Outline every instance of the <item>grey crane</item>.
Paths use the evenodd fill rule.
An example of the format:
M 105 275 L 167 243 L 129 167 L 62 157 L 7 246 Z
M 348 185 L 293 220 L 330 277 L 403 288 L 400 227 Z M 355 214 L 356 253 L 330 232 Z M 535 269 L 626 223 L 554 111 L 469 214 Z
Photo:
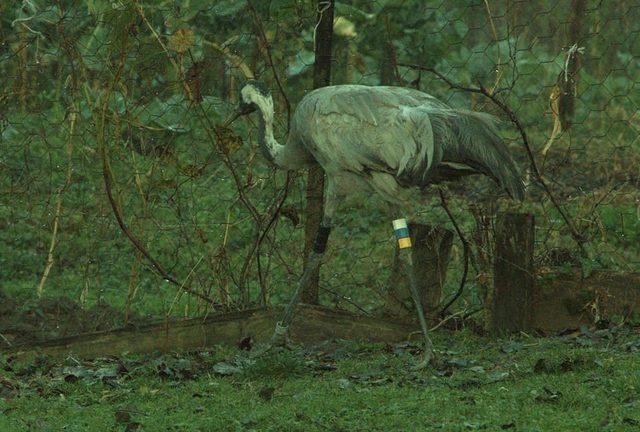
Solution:
M 376 192 L 385 201 L 397 207 L 398 214 L 410 205 L 415 188 L 465 175 L 478 173 L 491 177 L 514 198 L 523 199 L 524 186 L 516 165 L 496 132 L 493 117 L 485 113 L 452 108 L 430 95 L 414 89 L 384 86 L 339 85 L 320 88 L 310 92 L 300 101 L 294 113 L 286 145 L 277 143 L 273 132 L 274 110 L 273 100 L 267 87 L 258 81 L 250 81 L 242 88 L 240 105 L 235 117 L 258 111 L 260 148 L 267 159 L 278 167 L 287 170 L 296 170 L 319 164 L 326 174 L 324 214 L 312 251 L 302 276 L 281 321 L 277 325 L 271 344 L 281 344 L 288 340 L 287 332 L 300 296 L 313 272 L 319 266 L 333 222 L 337 204 L 345 195 L 357 192 Z M 431 354 L 431 344 L 414 276 L 408 229 L 404 219 L 397 219 L 393 223 L 424 338 L 425 358 L 417 367 L 428 365 Z

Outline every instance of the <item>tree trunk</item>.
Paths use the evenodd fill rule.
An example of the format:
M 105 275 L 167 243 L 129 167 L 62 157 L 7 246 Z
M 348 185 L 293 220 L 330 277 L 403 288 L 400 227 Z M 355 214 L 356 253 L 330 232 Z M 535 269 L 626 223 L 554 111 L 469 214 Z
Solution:
M 521 214 L 507 213 L 499 216 L 496 224 L 495 239 L 494 289 L 491 307 L 491 331 L 500 334 L 528 330 L 531 324 L 532 315 L 535 297 L 535 273 L 533 257 L 534 243 L 534 217 L 530 214 Z
M 380 30 L 380 34 L 384 41 L 380 43 L 382 51 L 380 56 L 381 60 L 380 67 L 380 73 L 379 77 L 381 85 L 402 85 L 401 80 L 398 74 L 397 63 L 397 53 L 392 40 L 392 32 L 394 32 L 391 27 L 392 25 L 388 17 L 385 17 L 384 24 L 384 28 Z
M 414 264 L 414 270 L 424 312 L 428 320 L 437 318 L 450 255 L 453 239 L 453 232 L 440 227 L 435 227 L 428 225 L 409 223 L 409 230 L 412 241 L 412 257 Z M 385 303 L 384 310 L 384 315 L 407 318 L 416 316 L 405 270 L 401 266 L 397 245 L 388 292 L 388 296 Z
M 313 88 L 317 88 L 330 85 L 331 73 L 333 22 L 335 0 L 318 0 L 318 24 L 315 37 L 316 44 L 315 49 L 315 57 L 313 81 Z M 306 195 L 307 205 L 306 212 L 305 235 L 304 266 L 306 266 L 316 234 L 319 228 L 323 213 L 324 187 L 324 172 L 319 166 L 308 169 Z M 309 284 L 303 292 L 301 300 L 305 303 L 317 304 L 319 300 L 318 295 L 319 273 L 320 268 L 311 275 Z
M 491 316 L 493 297 L 493 276 L 492 267 L 494 247 L 493 230 L 495 211 L 493 202 L 489 207 L 481 204 L 473 204 L 471 207 L 471 212 L 474 218 L 476 226 L 472 235 L 472 241 L 475 246 L 475 265 L 477 273 L 476 280 L 478 288 L 478 294 L 485 307 L 483 318 L 483 327 L 488 329 L 491 328 Z

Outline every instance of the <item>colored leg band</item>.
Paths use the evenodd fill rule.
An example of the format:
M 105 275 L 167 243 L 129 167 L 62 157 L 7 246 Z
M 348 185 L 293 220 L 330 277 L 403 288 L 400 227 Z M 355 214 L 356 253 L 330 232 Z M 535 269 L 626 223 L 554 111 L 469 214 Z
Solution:
M 409 238 L 400 238 L 402 239 L 398 239 L 398 244 L 400 249 L 409 248 L 412 246 L 411 243 L 411 239 Z
M 402 219 L 394 220 L 393 222 L 394 232 L 397 239 L 398 243 L 400 249 L 409 248 L 411 247 L 411 241 L 407 224 L 406 219 Z
M 288 331 L 288 326 L 284 326 L 281 322 L 277 322 L 276 325 L 274 333 L 278 336 L 285 336 L 286 338 Z
M 400 228 L 395 230 L 395 235 L 397 239 L 406 238 L 410 237 L 408 228 L 404 227 L 406 228 Z
M 316 253 L 321 254 L 325 252 L 329 234 L 332 228 L 328 227 L 320 226 L 313 246 L 313 251 Z

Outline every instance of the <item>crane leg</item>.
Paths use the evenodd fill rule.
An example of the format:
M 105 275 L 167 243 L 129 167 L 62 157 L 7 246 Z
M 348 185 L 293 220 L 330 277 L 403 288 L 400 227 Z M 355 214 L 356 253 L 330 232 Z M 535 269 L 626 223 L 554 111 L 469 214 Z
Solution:
M 404 262 L 409 282 L 409 286 L 416 310 L 423 335 L 425 344 L 424 351 L 424 360 L 416 365 L 413 369 L 420 369 L 426 367 L 429 363 L 431 359 L 432 349 L 432 345 L 428 333 L 427 323 L 425 318 L 419 291 L 417 285 L 413 265 L 411 241 L 407 224 L 406 219 L 402 218 L 393 221 L 394 231 L 398 242 L 400 258 Z
M 286 309 L 281 320 L 276 324 L 276 328 L 272 337 L 271 345 L 276 346 L 288 346 L 289 342 L 288 329 L 294 317 L 296 308 L 302 293 L 307 286 L 312 274 L 318 269 L 325 251 L 333 221 L 333 217 L 338 200 L 334 193 L 330 183 L 328 181 L 324 207 L 323 218 L 315 239 L 312 250 L 310 254 L 302 276 Z

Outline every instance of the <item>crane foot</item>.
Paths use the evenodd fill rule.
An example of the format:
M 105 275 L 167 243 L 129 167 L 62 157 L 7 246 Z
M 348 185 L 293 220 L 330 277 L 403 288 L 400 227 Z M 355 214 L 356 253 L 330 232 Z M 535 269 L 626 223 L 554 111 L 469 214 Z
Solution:
M 436 359 L 433 354 L 431 347 L 430 342 L 426 344 L 423 354 L 424 358 L 420 361 L 410 367 L 410 370 L 415 371 L 423 370 L 428 368 L 434 365 Z
M 429 366 L 429 362 L 425 360 L 422 361 L 410 367 L 411 372 L 412 371 L 419 371 L 427 369 Z
M 289 336 L 288 328 L 280 324 L 282 323 L 277 323 L 276 328 L 272 337 L 270 341 L 261 349 L 255 351 L 252 357 L 259 357 L 264 355 L 270 352 L 283 351 L 283 350 L 294 351 L 296 347 L 291 340 Z

